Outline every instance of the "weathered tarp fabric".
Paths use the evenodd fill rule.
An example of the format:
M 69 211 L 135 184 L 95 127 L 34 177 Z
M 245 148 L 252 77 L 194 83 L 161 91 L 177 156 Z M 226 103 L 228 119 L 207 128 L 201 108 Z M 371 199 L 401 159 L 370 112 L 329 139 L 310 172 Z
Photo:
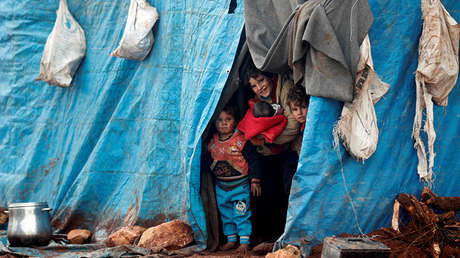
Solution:
M 292 187 L 285 233 L 278 243 L 284 244 L 302 239 L 310 240 L 316 243 L 325 237 L 342 233 L 367 233 L 379 228 L 390 226 L 393 202 L 398 193 L 404 192 L 419 195 L 423 187 L 417 173 L 417 157 L 411 137 L 413 118 L 415 110 L 415 88 L 414 73 L 417 67 L 419 37 L 422 29 L 420 2 L 411 0 L 389 1 L 368 0 L 375 18 L 369 33 L 375 70 L 382 80 L 391 85 L 390 90 L 375 106 L 379 130 L 379 140 L 376 152 L 364 164 L 354 161 L 340 145 L 340 155 L 333 147 L 332 128 L 340 114 L 342 106 L 340 102 L 318 98 L 311 98 L 298 169 Z M 457 157 L 460 146 L 460 89 L 458 81 L 450 95 L 448 107 L 434 106 L 434 125 L 438 136 L 434 147 L 436 155 L 432 188 L 435 193 L 444 196 L 460 196 L 460 161 Z M 460 21 L 460 3 L 456 0 L 443 0 L 445 7 L 456 20 Z
M 312 0 L 296 7 L 295 3 L 303 1 L 281 1 L 245 0 L 245 23 L 248 46 L 255 64 L 260 70 L 278 73 L 288 70 L 288 64 L 293 70 L 294 83 L 303 85 L 306 89 L 306 93 L 312 96 L 324 97 L 342 101 L 353 101 L 353 83 L 357 69 L 360 45 L 366 36 L 373 20 L 373 16 L 367 0 Z
M 56 229 L 87 228 L 95 232 L 97 239 L 104 239 L 105 235 L 124 225 L 135 224 L 150 226 L 175 218 L 183 219 L 193 226 L 197 243 L 204 244 L 206 229 L 198 192 L 199 182 L 200 137 L 213 113 L 233 62 L 243 26 L 243 4 L 239 0 L 233 14 L 228 14 L 230 1 L 178 1 L 149 0 L 150 4 L 157 8 L 160 18 L 154 29 L 156 42 L 149 56 L 143 62 L 126 60 L 108 56 L 116 47 L 122 35 L 130 1 L 90 1 L 68 0 L 69 9 L 85 31 L 87 42 L 87 54 L 75 76 L 71 88 L 64 89 L 41 82 L 35 82 L 45 41 L 53 26 L 59 1 L 21 1 L 5 0 L 0 2 L 0 131 L 0 207 L 10 202 L 47 201 L 52 209 L 52 226 Z

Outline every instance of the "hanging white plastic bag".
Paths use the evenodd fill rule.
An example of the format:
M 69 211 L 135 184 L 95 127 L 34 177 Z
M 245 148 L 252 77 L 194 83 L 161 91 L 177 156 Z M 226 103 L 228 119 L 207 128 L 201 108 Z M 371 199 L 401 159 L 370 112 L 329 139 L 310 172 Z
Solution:
M 117 57 L 135 60 L 144 60 L 151 50 L 154 43 L 154 39 L 152 29 L 159 17 L 156 8 L 151 6 L 146 0 L 131 0 L 124 32 L 118 47 L 111 55 Z
M 52 30 L 47 39 L 40 64 L 40 71 L 37 80 L 41 80 L 60 87 L 68 87 L 71 85 L 72 79 L 86 53 L 86 40 L 84 32 L 82 28 L 74 18 L 68 9 L 67 0 L 60 0 L 59 7 L 57 11 L 56 21 Z
M 378 135 L 379 131 L 377 125 L 377 119 L 374 108 L 374 104 L 378 102 L 383 95 L 388 91 L 389 85 L 381 81 L 373 69 L 373 63 L 371 53 L 370 42 L 367 35 L 360 48 L 360 59 L 358 65 L 358 71 L 354 88 L 354 97 L 353 102 L 344 104 L 341 116 L 333 131 L 334 135 L 339 136 L 342 140 L 344 146 L 352 157 L 359 162 L 369 158 L 375 152 L 378 141 Z
M 416 110 L 414 120 L 412 136 L 415 142 L 414 147 L 417 151 L 418 161 L 417 171 L 420 178 L 431 183 L 432 173 L 432 169 L 434 165 L 434 144 L 436 137 L 433 120 L 433 102 L 438 105 L 443 106 L 447 106 L 448 102 L 448 96 L 455 85 L 457 80 L 459 69 L 458 57 L 459 53 L 459 49 L 460 27 L 457 23 L 450 15 L 439 0 L 421 0 L 422 17 L 424 21 L 423 28 L 419 43 L 419 56 L 418 65 L 416 73 Z M 427 134 L 427 141 L 429 158 L 427 167 L 427 156 L 424 143 L 420 137 L 420 130 L 422 126 L 422 114 L 426 107 L 426 119 L 424 129 Z

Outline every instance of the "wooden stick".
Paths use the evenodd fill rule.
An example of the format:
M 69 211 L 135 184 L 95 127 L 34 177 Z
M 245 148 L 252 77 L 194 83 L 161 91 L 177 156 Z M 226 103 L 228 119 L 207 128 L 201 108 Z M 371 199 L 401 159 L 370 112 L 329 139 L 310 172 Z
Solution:
M 393 208 L 393 213 L 392 222 L 391 222 L 393 230 L 400 232 L 399 227 L 399 214 L 400 202 L 399 204 L 398 200 L 395 200 Z
M 421 195 L 421 200 L 427 204 L 429 206 L 436 209 L 447 211 L 459 211 L 460 209 L 460 197 L 440 197 L 433 193 L 429 188 L 425 187 L 424 188 Z

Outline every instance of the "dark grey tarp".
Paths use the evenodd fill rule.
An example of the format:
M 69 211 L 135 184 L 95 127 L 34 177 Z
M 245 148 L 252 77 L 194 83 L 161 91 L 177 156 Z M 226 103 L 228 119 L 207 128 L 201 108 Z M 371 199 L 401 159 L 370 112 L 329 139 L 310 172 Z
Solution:
M 294 15 L 295 8 L 298 6 L 298 1 L 294 0 L 284 1 L 270 0 L 272 1 L 256 0 L 244 0 L 245 29 L 247 37 L 247 42 L 254 64 L 261 70 L 272 72 L 278 72 L 287 68 L 288 54 L 288 31 L 290 28 L 290 23 Z
M 261 70 L 279 73 L 284 72 L 292 67 L 295 83 L 304 85 L 309 95 L 335 99 L 341 101 L 351 101 L 353 97 L 353 83 L 359 58 L 359 47 L 369 30 L 373 20 L 373 16 L 367 0 L 311 0 L 301 4 L 296 1 L 284 2 L 253 0 L 244 0 L 245 24 L 248 46 L 255 65 Z

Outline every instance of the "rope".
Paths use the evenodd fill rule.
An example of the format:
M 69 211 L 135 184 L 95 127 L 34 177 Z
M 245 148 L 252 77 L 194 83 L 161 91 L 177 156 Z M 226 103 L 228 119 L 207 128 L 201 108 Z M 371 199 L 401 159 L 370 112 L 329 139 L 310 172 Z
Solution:
M 334 148 L 336 151 L 340 166 L 340 169 L 342 177 L 344 188 L 346 192 L 346 194 L 350 202 L 350 203 L 353 213 L 356 226 L 360 233 L 362 238 L 368 238 L 363 232 L 359 224 L 358 218 L 355 206 L 348 189 L 343 167 L 342 158 L 339 146 L 339 139 L 337 131 L 336 131 L 334 127 L 333 131 L 334 143 Z

